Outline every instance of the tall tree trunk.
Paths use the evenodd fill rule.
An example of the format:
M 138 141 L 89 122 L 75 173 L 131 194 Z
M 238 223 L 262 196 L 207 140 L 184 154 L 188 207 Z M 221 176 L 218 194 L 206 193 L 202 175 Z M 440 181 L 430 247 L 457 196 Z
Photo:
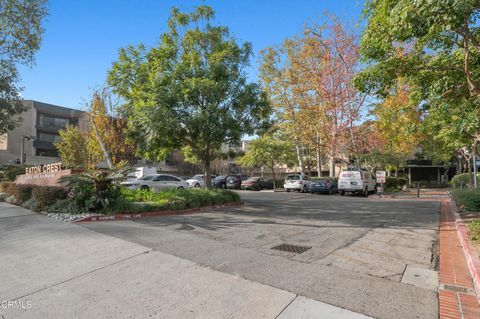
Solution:
M 114 168 L 113 165 L 111 158 L 105 145 L 101 137 L 98 129 L 93 117 L 91 117 L 91 121 L 92 125 L 94 128 L 95 134 L 99 143 L 104 154 L 105 159 L 110 170 Z
M 213 188 L 212 187 L 211 180 L 211 162 L 209 158 L 206 158 L 204 163 L 205 173 L 205 186 L 209 189 Z
M 322 170 L 321 172 L 322 166 L 322 162 L 320 148 L 321 147 L 317 146 L 316 149 L 317 168 L 317 176 L 320 177 L 322 176 Z
M 276 188 L 276 177 L 274 167 L 274 166 L 273 164 L 270 168 L 272 173 L 273 183 L 273 189 L 275 192 Z
M 305 171 L 304 166 L 303 156 L 302 153 L 300 143 L 299 143 L 297 138 L 295 138 L 295 146 L 298 162 L 300 169 L 301 174 L 304 174 Z
M 335 176 L 335 157 L 332 155 L 330 155 L 330 174 L 329 174 L 331 178 L 334 178 Z

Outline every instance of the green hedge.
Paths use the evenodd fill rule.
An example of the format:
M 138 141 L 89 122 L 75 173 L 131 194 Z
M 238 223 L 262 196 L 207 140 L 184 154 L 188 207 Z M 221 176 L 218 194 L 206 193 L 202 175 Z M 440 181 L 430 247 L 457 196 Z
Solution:
M 17 175 L 25 174 L 25 170 L 26 166 L 24 165 L 0 165 L 0 181 L 15 181 Z
M 475 241 L 480 241 L 480 219 L 477 219 L 468 224 L 469 234 L 471 239 Z
M 56 186 L 34 186 L 32 189 L 31 199 L 33 199 L 38 205 L 38 210 L 44 210 L 59 200 L 67 198 L 67 191 L 65 188 Z
M 412 187 L 417 187 L 417 182 L 421 183 L 420 184 L 420 188 L 443 188 L 448 187 L 448 184 L 437 182 L 439 181 L 435 181 L 431 180 L 432 181 L 412 181 Z
M 467 187 L 467 185 L 471 184 L 471 179 L 473 174 L 466 173 L 464 174 L 460 174 L 456 175 L 451 179 L 450 184 L 452 187 L 459 188 L 463 186 L 463 187 Z M 479 186 L 480 184 L 480 174 L 477 174 L 477 182 Z
M 453 190 L 452 195 L 458 206 L 463 207 L 468 211 L 480 211 L 480 189 L 464 189 L 462 190 L 458 189 L 454 191 Z
M 395 177 L 387 176 L 386 179 L 385 185 L 385 189 L 399 190 L 403 188 L 408 182 L 409 181 L 405 178 Z
M 67 194 L 66 189 L 62 187 L 53 186 L 31 185 L 16 184 L 12 182 L 3 182 L 0 186 L 5 193 L 15 197 L 16 203 L 24 206 L 25 202 L 27 208 L 37 207 L 35 210 L 43 210 L 54 203 L 58 200 L 66 198 Z
M 125 198 L 133 202 L 143 202 L 147 203 L 148 210 L 175 210 L 221 204 L 240 201 L 240 196 L 236 193 L 232 191 L 219 189 L 212 190 L 204 189 L 176 189 L 159 191 L 143 190 L 135 190 L 123 189 L 122 193 Z
M 25 202 L 31 198 L 32 197 L 32 193 L 34 186 L 32 185 L 14 184 L 12 185 L 15 185 L 10 187 L 12 194 L 16 199 L 19 204 L 21 204 Z

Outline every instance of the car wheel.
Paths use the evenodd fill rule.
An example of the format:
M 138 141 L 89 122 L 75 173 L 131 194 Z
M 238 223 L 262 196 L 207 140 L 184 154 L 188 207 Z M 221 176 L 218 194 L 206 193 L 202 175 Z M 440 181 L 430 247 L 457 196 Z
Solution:
M 304 186 L 301 191 L 301 193 L 306 193 L 307 189 L 307 188 L 308 187 Z
M 329 191 L 329 195 L 332 195 L 332 189 L 330 187 Z
M 196 188 L 200 187 L 200 184 L 197 183 L 193 186 Z
M 339 192 L 341 196 L 344 196 L 345 194 L 345 192 L 343 191 L 341 191 Z
M 178 189 L 184 189 L 184 187 L 183 186 L 179 186 L 179 187 L 176 188 Z
M 149 190 L 149 187 L 147 185 L 143 185 L 139 188 L 142 190 Z
M 369 195 L 368 188 L 365 188 L 364 193 L 363 192 L 364 197 L 368 197 Z
M 290 193 L 290 189 L 286 189 L 287 194 L 289 191 Z

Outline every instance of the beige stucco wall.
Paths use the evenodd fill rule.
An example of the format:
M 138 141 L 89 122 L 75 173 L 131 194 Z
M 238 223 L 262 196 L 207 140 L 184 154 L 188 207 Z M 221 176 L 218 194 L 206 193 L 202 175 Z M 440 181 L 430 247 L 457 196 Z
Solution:
M 29 136 L 35 136 L 36 132 L 35 126 L 36 124 L 36 112 L 31 101 L 27 101 L 23 102 L 28 106 L 28 110 L 21 115 L 22 119 L 21 123 L 13 130 L 7 133 L 6 141 L 0 144 L 0 163 L 5 163 L 12 162 L 21 157 L 20 153 L 22 136 L 24 135 Z M 24 146 L 25 146 L 24 150 L 27 155 L 27 159 L 34 155 L 34 150 L 32 145 L 32 141 L 26 140 Z M 7 147 L 1 147 L 2 145 Z

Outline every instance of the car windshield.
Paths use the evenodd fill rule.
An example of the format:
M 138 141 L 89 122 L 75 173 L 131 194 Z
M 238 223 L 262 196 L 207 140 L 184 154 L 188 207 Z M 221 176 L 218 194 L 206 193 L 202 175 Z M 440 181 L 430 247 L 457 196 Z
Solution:
M 219 176 L 217 177 L 213 180 L 219 181 L 223 180 L 225 177 L 226 176 Z
M 286 180 L 299 180 L 301 179 L 299 175 L 289 175 L 291 176 L 287 176 Z
M 144 176 L 137 179 L 139 180 L 152 180 L 158 176 L 156 175 L 148 175 L 146 176 Z
M 196 175 L 194 176 L 190 179 L 198 180 L 202 180 L 203 179 L 203 175 Z
M 251 177 L 253 178 L 249 178 L 245 181 L 257 181 L 261 178 L 259 177 Z
M 227 181 L 235 181 L 239 179 L 239 177 L 237 176 L 231 176 L 227 178 Z

